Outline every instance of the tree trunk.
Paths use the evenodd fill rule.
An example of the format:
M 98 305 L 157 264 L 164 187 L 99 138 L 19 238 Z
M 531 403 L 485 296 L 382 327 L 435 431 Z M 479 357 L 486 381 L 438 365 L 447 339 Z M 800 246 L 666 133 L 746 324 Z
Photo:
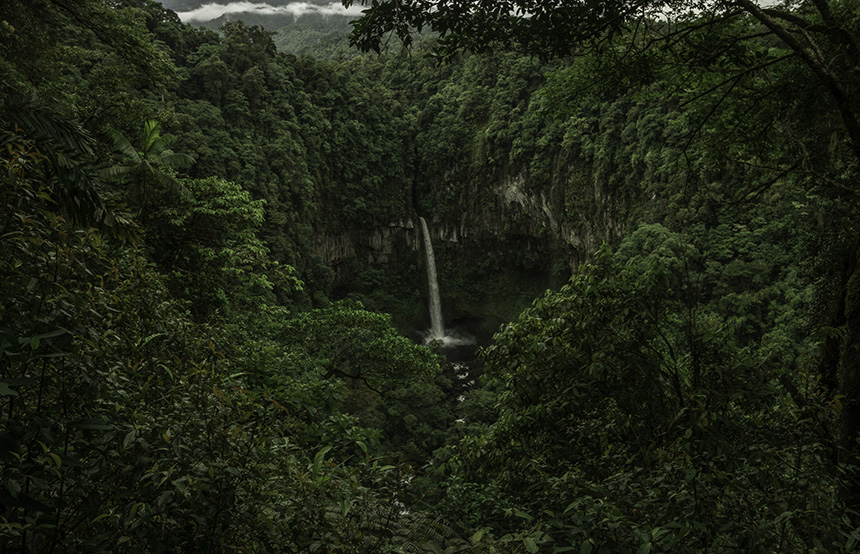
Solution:
M 857 262 L 860 250 L 855 250 L 849 264 L 850 271 L 845 290 L 845 334 L 841 359 L 839 392 L 842 397 L 842 410 L 840 419 L 839 450 L 838 460 L 843 471 L 840 487 L 840 500 L 853 512 L 852 519 L 855 525 L 860 525 L 860 266 Z

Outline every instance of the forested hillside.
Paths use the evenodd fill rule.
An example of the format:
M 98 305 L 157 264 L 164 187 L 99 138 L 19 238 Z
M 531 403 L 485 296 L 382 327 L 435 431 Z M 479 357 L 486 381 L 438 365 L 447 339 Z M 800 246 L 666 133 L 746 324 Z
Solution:
M 763 8 L 743 0 L 672 20 L 610 4 L 596 13 L 587 6 L 513 1 L 435 6 L 428 0 L 374 3 L 350 39 L 369 53 L 343 49 L 343 40 L 297 24 L 290 35 L 234 20 L 215 30 L 187 26 L 155 0 L 8 0 L 0 12 L 0 552 L 700 553 L 856 552 L 860 541 L 860 293 L 858 212 L 860 11 L 854 2 L 813 2 Z M 420 340 L 430 321 L 422 217 L 431 231 L 447 327 L 475 334 L 483 347 L 466 366 L 449 363 L 439 345 Z

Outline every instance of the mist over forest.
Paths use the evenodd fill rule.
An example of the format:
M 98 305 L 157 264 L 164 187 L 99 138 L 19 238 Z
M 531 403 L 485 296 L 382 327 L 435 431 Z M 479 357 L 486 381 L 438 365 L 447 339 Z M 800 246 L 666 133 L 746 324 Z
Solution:
M 853 553 L 860 545 L 860 6 L 848 0 L 763 5 L 751 1 L 606 3 L 504 0 L 497 2 L 408 0 L 362 3 L 114 0 L 8 0 L 0 4 L 0 552 L 297 552 L 418 554 Z
M 191 4 L 178 2 L 167 2 L 176 6 L 164 6 L 176 11 L 181 20 L 186 23 L 205 22 L 216 19 L 226 14 L 249 14 L 262 16 L 281 15 L 290 15 L 297 19 L 305 15 L 339 16 L 355 18 L 361 15 L 362 8 L 358 5 L 347 9 L 337 2 L 322 3 L 304 2 L 277 2 L 271 3 L 243 1 L 239 2 L 213 3 L 195 3 Z

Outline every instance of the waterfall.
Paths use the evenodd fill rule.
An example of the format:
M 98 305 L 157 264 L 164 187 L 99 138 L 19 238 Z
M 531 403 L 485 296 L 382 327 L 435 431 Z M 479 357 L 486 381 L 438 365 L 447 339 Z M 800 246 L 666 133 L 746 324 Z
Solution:
M 430 235 L 424 217 L 419 218 L 424 238 L 429 289 L 430 296 L 429 303 L 431 326 L 428 340 L 444 340 L 445 336 L 445 332 L 442 319 L 440 296 L 433 249 Z

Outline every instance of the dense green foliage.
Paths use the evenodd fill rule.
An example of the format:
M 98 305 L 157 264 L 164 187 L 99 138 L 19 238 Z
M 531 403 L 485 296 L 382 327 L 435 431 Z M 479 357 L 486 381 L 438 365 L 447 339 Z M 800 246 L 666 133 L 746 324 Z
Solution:
M 857 160 L 849 110 L 832 85 L 856 85 L 856 7 L 833 2 L 842 24 L 807 6 L 760 12 L 792 28 L 812 20 L 802 50 L 748 7 L 729 18 L 682 21 L 671 34 L 652 20 L 642 28 L 621 26 L 587 53 L 550 62 L 497 48 L 510 44 L 554 55 L 570 28 L 551 26 L 541 41 L 529 42 L 541 17 L 470 38 L 466 14 L 436 13 L 431 24 L 450 22 L 447 39 L 373 57 L 339 51 L 344 36 L 279 38 L 290 50 L 326 53 L 326 60 L 280 53 L 270 31 L 236 21 L 213 31 L 188 27 L 152 0 L 4 2 L 0 11 L 0 550 L 4 552 L 675 552 L 853 552 L 860 542 L 858 376 Z M 507 321 L 472 365 L 466 384 L 440 356 L 394 330 L 426 322 L 419 215 L 432 227 L 446 313 L 484 333 Z M 381 19 L 356 28 L 369 41 L 399 16 L 380 1 Z M 803 52 L 814 45 L 833 77 L 822 76 Z M 609 28 L 598 17 L 586 34 Z M 489 52 L 453 55 L 465 46 Z M 423 22 L 417 11 L 400 24 Z M 446 64 L 428 54 L 441 47 Z

